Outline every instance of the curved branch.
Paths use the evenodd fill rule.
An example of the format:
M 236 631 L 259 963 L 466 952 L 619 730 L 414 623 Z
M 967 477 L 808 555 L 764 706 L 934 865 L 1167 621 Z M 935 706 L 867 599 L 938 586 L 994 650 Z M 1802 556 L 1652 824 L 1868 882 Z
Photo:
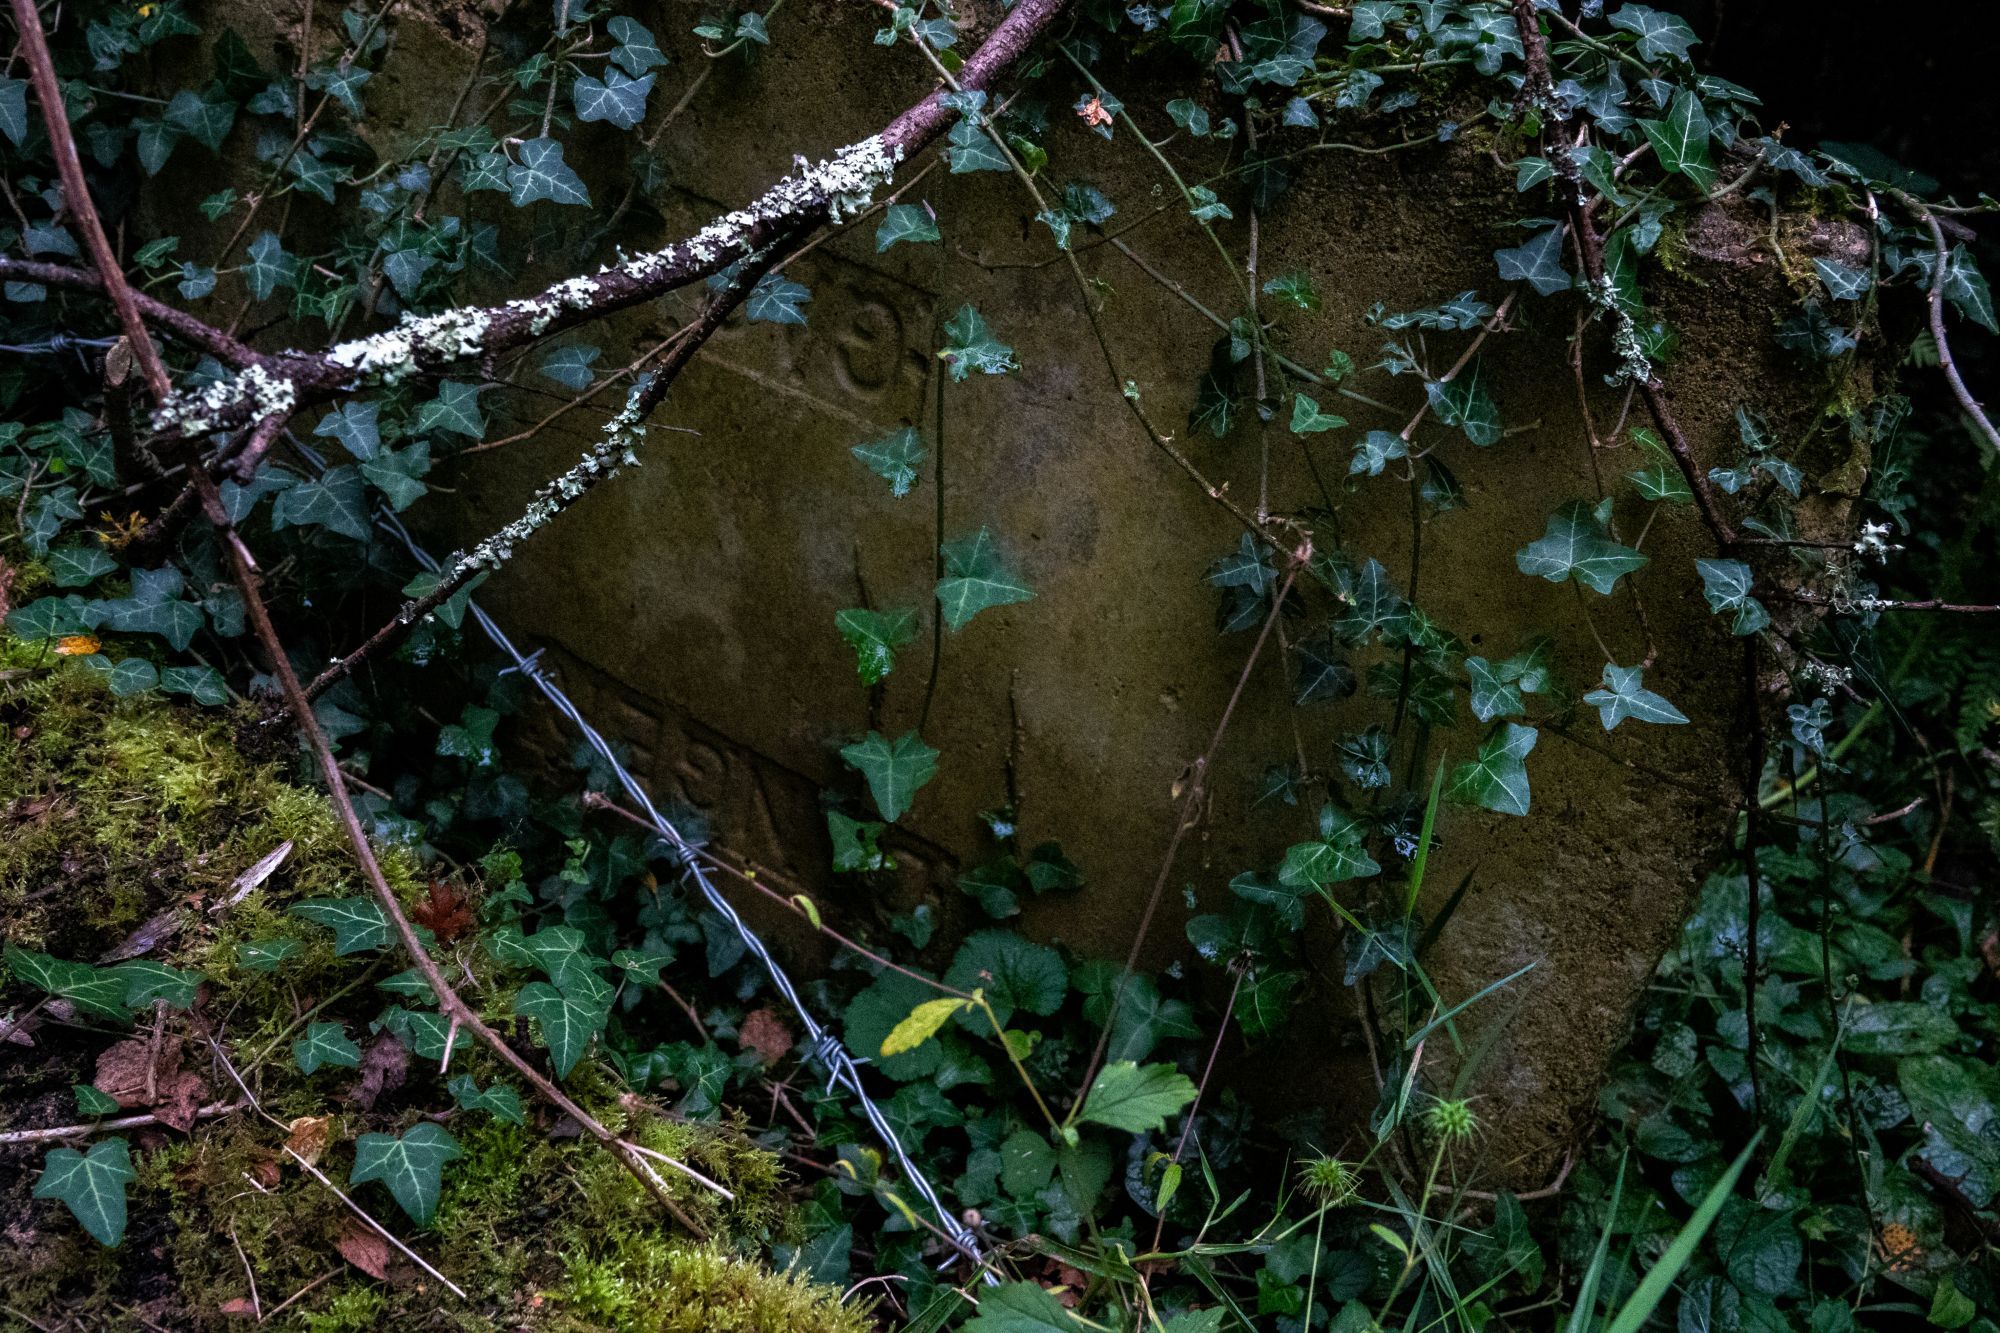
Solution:
M 227 365 L 240 369 L 261 362 L 262 356 L 222 330 L 141 292 L 130 291 L 131 298 L 144 320 L 198 351 L 206 352 Z M 38 284 L 98 295 L 106 295 L 104 281 L 95 273 L 62 265 L 0 256 L 0 280 Z

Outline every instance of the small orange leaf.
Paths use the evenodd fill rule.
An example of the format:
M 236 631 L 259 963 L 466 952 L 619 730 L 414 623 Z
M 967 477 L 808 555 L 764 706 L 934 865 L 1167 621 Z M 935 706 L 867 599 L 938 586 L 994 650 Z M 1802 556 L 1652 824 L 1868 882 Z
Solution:
M 1114 116 L 1104 108 L 1100 98 L 1094 96 L 1076 110 L 1087 125 L 1093 128 L 1112 124 Z
M 86 634 L 78 634 L 60 637 L 56 642 L 55 651 L 59 656 L 86 656 L 100 652 L 101 644 L 96 637 Z

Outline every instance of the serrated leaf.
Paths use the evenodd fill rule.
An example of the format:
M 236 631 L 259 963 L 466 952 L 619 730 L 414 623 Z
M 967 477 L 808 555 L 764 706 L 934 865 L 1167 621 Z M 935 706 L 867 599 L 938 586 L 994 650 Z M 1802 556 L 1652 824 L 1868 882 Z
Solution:
M 913 610 L 897 609 L 879 612 L 863 608 L 849 608 L 836 613 L 836 629 L 855 652 L 857 674 L 864 685 L 874 686 L 892 671 L 895 651 L 914 637 L 917 615 Z
M 361 1048 L 347 1036 L 342 1025 L 334 1022 L 311 1022 L 303 1037 L 294 1041 L 291 1046 L 295 1063 L 302 1074 L 309 1075 L 324 1067 L 359 1068 Z
M 939 751 L 924 743 L 915 731 L 906 733 L 892 742 L 871 729 L 864 740 L 844 747 L 841 752 L 844 761 L 862 774 L 878 809 L 886 821 L 893 823 L 908 809 L 916 792 L 935 775 Z
M 421 1121 L 400 1136 L 377 1133 L 364 1134 L 356 1140 L 354 1165 L 348 1176 L 351 1186 L 376 1181 L 382 1182 L 399 1205 L 418 1225 L 428 1225 L 435 1213 L 441 1187 L 441 1175 L 444 1164 L 463 1155 L 451 1133 L 433 1122 Z
M 1655 724 L 1687 724 L 1690 720 L 1663 696 L 1642 687 L 1644 667 L 1622 667 L 1608 663 L 1603 670 L 1603 686 L 1586 694 L 1583 701 L 1598 708 L 1604 729 L 1609 732 L 1627 717 Z
M 562 205 L 590 206 L 589 193 L 580 177 L 565 163 L 563 144 L 545 136 L 521 143 L 518 148 L 519 161 L 507 167 L 506 176 L 512 204 L 517 208 L 539 201 L 547 201 Z
M 1193 1082 L 1169 1064 L 1138 1065 L 1129 1061 L 1107 1063 L 1092 1084 L 1081 1112 L 1082 1119 L 1132 1133 L 1142 1133 L 1163 1129 L 1167 1120 L 1193 1100 L 1197 1092 Z
M 43 1162 L 43 1171 L 32 1192 L 35 1198 L 61 1200 L 90 1235 L 109 1248 L 121 1242 L 127 1225 L 126 1188 L 136 1176 L 125 1139 L 113 1136 L 99 1140 L 85 1154 L 64 1146 L 51 1150 Z
M 380 905 L 370 898 L 354 897 L 343 899 L 318 898 L 297 903 L 288 909 L 290 914 L 329 928 L 334 932 L 334 954 L 341 956 L 386 947 L 390 938 L 389 925 Z
M 1696 561 L 1696 568 L 1702 580 L 1705 599 L 1714 614 L 1734 613 L 1732 633 L 1741 637 L 1753 634 L 1769 625 L 1769 613 L 1751 593 L 1754 582 L 1753 570 L 1743 561 L 1722 559 L 1702 559 Z
M 524 1107 L 520 1096 L 514 1088 L 504 1083 L 495 1083 L 481 1091 L 470 1075 L 461 1074 L 452 1078 L 446 1085 L 458 1106 L 467 1111 L 483 1111 L 504 1122 L 517 1126 L 526 1124 Z
M 538 1022 L 554 1069 L 559 1078 L 567 1077 L 583 1054 L 590 1041 L 603 1027 L 608 1017 L 610 988 L 604 987 L 602 1005 L 590 999 L 575 998 L 544 982 L 532 982 L 522 987 L 515 997 L 514 1012 Z
M 917 429 L 904 427 L 878 439 L 853 446 L 850 452 L 872 472 L 889 482 L 892 496 L 900 498 L 908 494 L 918 479 L 922 465 L 928 456 Z
M 1055 1014 L 1068 992 L 1068 973 L 1060 954 L 1050 948 L 1030 941 L 1009 930 L 991 929 L 974 933 L 961 945 L 945 975 L 945 983 L 962 991 L 983 990 L 988 1006 L 1004 1029 L 1018 1010 L 1044 1016 Z M 987 1036 L 993 1035 L 984 1013 L 966 1013 L 960 1025 Z
M 1455 799 L 1501 813 L 1525 816 L 1530 809 L 1530 788 L 1524 760 L 1538 741 L 1537 729 L 1509 722 L 1483 742 L 1477 759 L 1458 768 L 1451 779 L 1447 793 Z
M 1517 551 L 1516 562 L 1520 572 L 1556 583 L 1572 578 L 1602 595 L 1610 595 L 1618 578 L 1648 564 L 1648 557 L 1611 539 L 1604 519 L 1590 504 L 1579 501 L 1569 503 L 1548 519 L 1544 536 Z
M 1540 295 L 1547 296 L 1571 288 L 1572 278 L 1562 265 L 1563 228 L 1557 227 L 1537 234 L 1520 246 L 1495 250 L 1494 255 L 1500 275 L 1505 281 L 1527 281 Z
M 955 633 L 985 608 L 1028 601 L 1035 595 L 1022 578 L 1007 565 L 988 529 L 982 526 L 977 532 L 945 543 L 940 547 L 946 576 L 937 584 L 936 594 L 946 626 Z
M 876 233 L 876 253 L 882 253 L 898 243 L 926 243 L 941 241 L 941 234 L 934 219 L 926 208 L 914 205 L 892 204 L 886 211 Z
M 939 352 L 953 381 L 963 381 L 973 372 L 991 375 L 1003 374 L 1019 370 L 1012 347 L 999 341 L 976 308 L 966 303 L 944 326 L 946 344 Z

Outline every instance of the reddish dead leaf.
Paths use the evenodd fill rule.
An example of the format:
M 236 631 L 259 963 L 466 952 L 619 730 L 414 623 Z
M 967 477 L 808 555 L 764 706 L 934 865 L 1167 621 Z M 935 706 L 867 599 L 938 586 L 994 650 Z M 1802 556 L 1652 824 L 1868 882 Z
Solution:
M 434 879 L 429 886 L 426 900 L 417 904 L 410 912 L 415 921 L 431 930 L 441 942 L 451 942 L 466 933 L 474 923 L 471 908 L 461 888 L 446 881 Z
M 739 1043 L 743 1049 L 754 1051 L 766 1067 L 773 1066 L 791 1050 L 796 1040 L 792 1033 L 772 1010 L 760 1008 L 746 1015 L 739 1029 Z
M 247 1298 L 233 1298 L 219 1305 L 219 1313 L 229 1317 L 256 1318 L 258 1313 L 252 1301 Z
M 1098 97 L 1093 97 L 1077 108 L 1077 112 L 1087 126 L 1094 128 L 1111 125 L 1114 119 L 1112 113 L 1105 109 Z
M 256 1160 L 251 1164 L 250 1173 L 257 1184 L 268 1190 L 275 1190 L 282 1182 L 281 1168 L 277 1159 L 268 1157 Z
M 406 1078 L 409 1062 L 408 1053 L 391 1033 L 383 1032 L 364 1050 L 359 1067 L 359 1080 L 348 1092 L 348 1098 L 364 1109 L 372 1109 L 379 1098 L 400 1088 Z
M 185 1133 L 193 1128 L 197 1111 L 207 1096 L 208 1088 L 201 1076 L 192 1070 L 185 1070 L 159 1081 L 155 1100 L 150 1109 L 160 1122 Z
M 92 1085 L 127 1109 L 145 1106 L 160 1098 L 160 1090 L 172 1085 L 180 1066 L 180 1045 L 177 1039 L 161 1042 L 156 1053 L 150 1037 L 135 1037 L 115 1043 L 99 1056 Z
M 336 1248 L 346 1261 L 369 1276 L 379 1281 L 387 1281 L 391 1256 L 390 1247 L 381 1236 L 353 1219 L 348 1219 L 336 1240 Z

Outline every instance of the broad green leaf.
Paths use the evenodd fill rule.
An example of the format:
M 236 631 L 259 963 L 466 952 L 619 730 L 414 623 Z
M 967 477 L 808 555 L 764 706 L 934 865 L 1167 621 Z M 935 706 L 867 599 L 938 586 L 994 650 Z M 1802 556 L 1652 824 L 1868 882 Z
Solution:
M 1352 694 L 1356 686 L 1355 677 L 1344 656 L 1335 646 L 1329 633 L 1302 640 L 1292 648 L 1296 671 L 1294 686 L 1294 704 L 1300 706 L 1316 702 L 1337 700 Z
M 460 381 L 444 380 L 438 383 L 436 396 L 420 405 L 413 423 L 413 432 L 419 435 L 446 432 L 470 440 L 479 440 L 486 431 L 486 421 L 478 400 L 484 386 Z
M 951 174 L 967 174 L 986 171 L 1006 172 L 1012 169 L 1006 157 L 980 123 L 977 113 L 964 115 L 952 127 L 948 135 L 947 155 Z
M 1169 1064 L 1140 1065 L 1126 1061 L 1107 1063 L 1092 1084 L 1080 1115 L 1085 1120 L 1134 1133 L 1162 1130 L 1168 1120 L 1194 1099 L 1197 1090 L 1193 1082 Z
M 1316 400 L 1304 393 L 1295 394 L 1294 407 L 1289 429 L 1296 434 L 1318 433 L 1339 428 L 1348 424 L 1344 418 L 1323 411 Z
M 44 561 L 54 579 L 56 586 L 62 588 L 73 588 L 85 586 L 118 568 L 118 562 L 99 546 L 66 546 L 51 548 Z
M 878 439 L 853 446 L 850 452 L 872 472 L 890 483 L 892 495 L 897 498 L 907 495 L 918 479 L 927 454 L 917 429 L 904 427 Z
M 254 238 L 246 249 L 246 262 L 239 270 L 253 298 L 259 301 L 269 298 L 279 286 L 293 286 L 297 282 L 300 265 L 298 260 L 286 252 L 279 237 L 274 232 L 264 231 Z
M 514 1012 L 538 1022 L 554 1069 L 559 1078 L 567 1077 L 586 1049 L 592 1037 L 602 1029 L 608 1017 L 609 987 L 603 989 L 604 1004 L 573 998 L 545 982 L 533 982 L 521 988 L 515 997 Z
M 567 994 L 592 995 L 602 983 L 597 970 L 609 965 L 606 961 L 588 951 L 586 938 L 581 931 L 566 925 L 551 925 L 522 940 L 522 947 L 557 988 Z
M 79 1114 L 92 1117 L 100 1117 L 116 1114 L 122 1109 L 117 1100 L 90 1084 L 74 1084 L 72 1090 Z
M 1647 449 L 1652 461 L 1646 466 L 1628 474 L 1642 497 L 1650 501 L 1683 504 L 1693 503 L 1692 493 L 1678 465 L 1659 438 L 1651 430 L 1641 427 L 1630 432 L 1633 439 Z
M 273 971 L 286 960 L 299 953 L 304 946 L 297 940 L 286 936 L 272 939 L 246 942 L 237 946 L 236 954 L 238 965 L 250 971 L 267 973 Z
M 592 367 L 601 355 L 602 349 L 596 345 L 570 344 L 552 350 L 542 360 L 538 368 L 542 375 L 573 390 L 583 390 L 590 386 L 595 377 Z
M 517 1091 L 507 1084 L 496 1082 L 484 1090 L 480 1090 L 471 1076 L 462 1074 L 452 1078 L 446 1085 L 458 1106 L 467 1111 L 485 1111 L 497 1119 L 516 1126 L 525 1126 L 525 1117 L 523 1103 Z
M 1266 294 L 1276 297 L 1302 310 L 1317 310 L 1322 302 L 1310 276 L 1302 272 L 1294 272 L 1279 276 L 1264 283 L 1261 290 Z
M 128 1014 L 125 1000 L 129 990 L 128 978 L 83 963 L 64 960 L 7 943 L 4 948 L 4 961 L 14 977 L 55 997 L 68 1000 L 84 1012 L 111 1019 L 125 1019 Z
M 1603 670 L 1603 686 L 1586 694 L 1583 701 L 1598 708 L 1604 729 L 1609 732 L 1627 717 L 1657 724 L 1686 724 L 1690 720 L 1661 695 L 1646 689 L 1642 685 L 1643 667 L 1622 667 L 1608 663 Z
M 836 629 L 855 652 L 857 673 L 862 683 L 871 686 L 885 678 L 893 668 L 894 650 L 909 642 L 915 636 L 916 612 L 906 609 L 879 611 L 862 608 L 850 608 L 839 611 L 835 618 Z
M 978 1312 L 961 1326 L 965 1333 L 1077 1333 L 1084 1328 L 1047 1289 L 1032 1280 L 980 1288 Z
M 1638 4 L 1625 4 L 1611 16 L 1610 23 L 1613 28 L 1633 33 L 1637 37 L 1636 50 L 1642 60 L 1650 62 L 1666 59 L 1685 61 L 1689 58 L 1689 48 L 1700 41 L 1693 29 L 1681 18 Z
M 186 1011 L 194 1002 L 198 986 L 204 979 L 202 972 L 182 969 L 153 960 L 136 959 L 105 969 L 108 974 L 122 979 L 127 987 L 125 1002 L 130 1009 L 148 1008 L 156 1001 L 163 1001 L 171 1008 Z
M 1869 270 L 1854 268 L 1836 261 L 1815 257 L 1813 264 L 1831 299 L 1845 301 L 1858 300 L 1873 287 L 1873 275 Z
M 1359 878 L 1371 877 L 1379 873 L 1380 867 L 1357 841 L 1332 842 L 1314 841 L 1294 845 L 1289 848 L 1279 871 L 1279 883 L 1286 886 L 1318 888 Z
M 1347 608 L 1334 624 L 1335 631 L 1348 643 L 1363 644 L 1378 633 L 1392 641 L 1406 634 L 1410 621 L 1410 606 L 1395 589 L 1386 568 L 1371 556 L 1354 577 L 1351 591 L 1345 599 Z
M 631 984 L 659 988 L 662 984 L 661 969 L 673 961 L 675 955 L 671 952 L 656 952 L 649 950 L 620 949 L 613 953 L 611 961 Z
M 1399 434 L 1385 430 L 1369 430 L 1355 445 L 1353 456 L 1350 462 L 1349 475 L 1381 476 L 1389 461 L 1408 457 L 1408 442 Z
M 330 928 L 334 933 L 334 953 L 340 956 L 381 948 L 389 943 L 390 935 L 388 922 L 379 904 L 370 898 L 355 897 L 344 899 L 312 899 L 295 904 L 288 910 L 291 914 Z
M 656 75 L 649 73 L 634 78 L 615 63 L 606 66 L 603 79 L 581 74 L 573 85 L 572 94 L 579 121 L 586 122 L 606 122 L 621 130 L 631 130 L 645 118 L 647 97 L 654 85 Z
M 1572 284 L 1571 275 L 1563 268 L 1562 253 L 1565 231 L 1561 226 L 1537 234 L 1520 246 L 1495 250 L 1494 255 L 1500 275 L 1506 281 L 1528 281 L 1540 295 L 1546 296 L 1569 289 Z
M 27 139 L 31 123 L 28 109 L 27 80 L 8 76 L 0 76 L 0 134 L 4 134 L 17 148 Z
M 624 16 L 610 18 L 606 31 L 617 44 L 610 53 L 610 60 L 635 79 L 669 63 L 650 30 L 635 20 Z
M 935 775 L 939 751 L 924 743 L 915 731 L 906 733 L 892 742 L 871 729 L 864 740 L 844 747 L 840 753 L 847 764 L 861 773 L 883 818 L 892 823 L 908 810 L 916 792 Z
M 410 1009 L 397 1005 L 384 1010 L 372 1025 L 374 1030 L 391 1032 L 405 1048 L 422 1060 L 432 1062 L 444 1060 L 448 1039 L 453 1051 L 465 1049 L 471 1042 L 470 1034 L 461 1029 L 455 1032 L 450 1022 L 443 1014 L 431 1009 Z M 610 989 L 600 983 L 607 1003 Z
M 1503 439 L 1504 431 L 1498 409 L 1485 385 L 1482 359 L 1476 358 L 1462 375 L 1448 382 L 1432 381 L 1426 384 L 1427 397 L 1440 423 L 1461 429 L 1472 444 L 1485 448 Z
M 946 576 L 937 584 L 936 595 L 947 627 L 956 633 L 980 611 L 990 607 L 1024 602 L 1033 598 L 1032 589 L 1006 564 L 988 528 L 982 527 L 975 533 L 944 543 L 941 549 Z
M 1979 324 L 1991 333 L 2000 334 L 2000 323 L 1996 323 L 1995 309 L 1990 288 L 1971 253 L 1962 244 L 1954 246 L 1947 258 L 1944 277 L 1944 295 L 1961 314 Z
M 1030 942 L 1012 931 L 992 929 L 974 933 L 961 945 L 944 979 L 947 984 L 966 992 L 981 989 L 1001 1026 L 1010 1024 L 1017 1009 L 1047 1017 L 1059 1008 L 1068 990 L 1068 974 L 1060 955 L 1053 949 Z M 990 1027 L 983 1013 L 966 1013 L 959 1023 L 990 1037 Z
M 301 481 L 279 492 L 272 511 L 272 526 L 278 530 L 288 526 L 320 526 L 358 542 L 368 541 L 370 522 L 364 479 L 353 466 L 341 465 L 330 469 L 315 480 Z
M 1536 729 L 1508 721 L 1483 742 L 1477 760 L 1460 766 L 1454 773 L 1448 791 L 1452 798 L 1501 813 L 1525 816 L 1530 808 L 1530 788 L 1524 761 L 1539 739 Z
M 1609 538 L 1607 525 L 1608 501 L 1596 508 L 1579 500 L 1566 505 L 1547 520 L 1545 536 L 1517 551 L 1516 562 L 1520 572 L 1556 583 L 1572 578 L 1602 595 L 1610 595 L 1618 578 L 1646 565 L 1648 557 Z
M 302 1074 L 309 1075 L 324 1067 L 358 1068 L 361 1052 L 359 1046 L 348 1038 L 342 1025 L 335 1022 L 312 1022 L 308 1026 L 304 1037 L 293 1041 L 291 1048 L 296 1064 Z
M 441 1175 L 444 1164 L 463 1155 L 453 1135 L 433 1122 L 421 1121 L 400 1136 L 377 1133 L 363 1134 L 355 1143 L 355 1163 L 348 1177 L 351 1186 L 376 1181 L 382 1182 L 399 1205 L 418 1225 L 428 1225 L 434 1216 L 441 1188 Z
M 374 458 L 381 446 L 379 419 L 380 403 L 349 401 L 322 416 L 313 431 L 314 437 L 328 437 L 336 439 L 346 451 L 360 462 Z
M 1698 95 L 1684 87 L 1676 93 L 1665 118 L 1659 121 L 1642 121 L 1640 125 L 1663 168 L 1686 176 L 1699 189 L 1705 192 L 1713 186 L 1718 176 L 1709 148 L 1712 126 Z
M 1480 656 L 1467 657 L 1465 663 L 1470 683 L 1470 706 L 1475 717 L 1483 723 L 1502 717 L 1521 715 L 1526 710 L 1521 690 L 1514 681 L 1504 677 L 1502 669 Z
M 945 362 L 952 381 L 963 381 L 973 372 L 994 375 L 1020 370 L 1012 347 L 999 341 L 978 311 L 971 304 L 962 306 L 944 327 L 946 343 L 937 355 Z
M 53 1148 L 44 1161 L 42 1174 L 32 1191 L 35 1198 L 61 1200 L 90 1235 L 109 1248 L 118 1245 L 124 1236 L 127 1218 L 126 1188 L 136 1176 L 124 1138 L 110 1137 L 94 1142 L 87 1154 L 68 1147 Z
M 944 997 L 919 1004 L 892 1029 L 881 1045 L 879 1053 L 882 1057 L 893 1057 L 914 1050 L 935 1036 L 952 1017 L 971 1006 L 973 1002 L 953 997 Z
M 877 253 L 884 252 L 898 243 L 924 243 L 941 241 L 941 234 L 933 217 L 927 208 L 914 205 L 893 204 L 886 211 L 875 237 Z
M 559 204 L 589 206 L 589 193 L 580 177 L 565 163 L 563 144 L 545 136 L 518 145 L 519 162 L 507 167 L 505 173 L 513 206 L 519 208 L 543 200 Z
M 746 317 L 750 322 L 767 322 L 785 325 L 804 326 L 808 321 L 803 307 L 813 299 L 809 288 L 775 273 L 765 273 L 757 282 L 744 302 Z
M 1236 548 L 1211 564 L 1205 576 L 1208 583 L 1219 588 L 1240 587 L 1259 600 L 1277 581 L 1277 573 L 1267 562 L 1274 549 L 1245 532 L 1240 538 Z
M 831 867 L 837 873 L 845 874 L 894 869 L 896 864 L 895 859 L 880 847 L 879 840 L 886 827 L 882 822 L 856 820 L 837 810 L 827 810 L 826 819 L 831 847 Z
M 1742 561 L 1723 559 L 1702 559 L 1696 561 L 1696 568 L 1702 579 L 1704 596 L 1714 614 L 1734 613 L 1732 633 L 1741 637 L 1753 634 L 1769 625 L 1771 619 L 1766 609 L 1751 593 L 1755 577 L 1750 567 Z

